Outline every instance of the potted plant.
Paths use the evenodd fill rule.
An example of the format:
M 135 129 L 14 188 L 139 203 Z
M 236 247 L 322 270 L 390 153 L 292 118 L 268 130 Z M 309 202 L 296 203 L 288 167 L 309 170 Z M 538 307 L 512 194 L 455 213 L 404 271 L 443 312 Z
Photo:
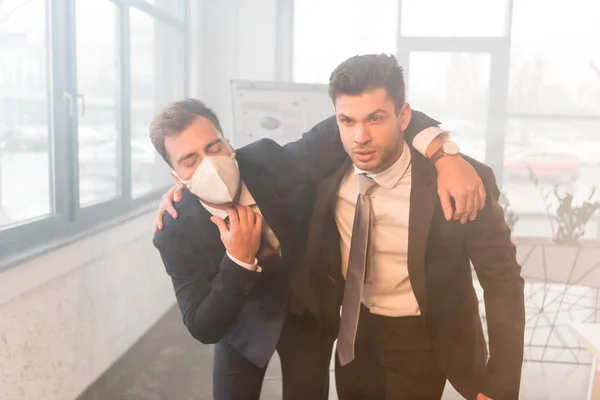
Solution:
M 563 184 L 556 184 L 550 187 L 542 185 L 530 169 L 531 180 L 543 198 L 547 216 L 552 232 L 552 238 L 516 238 L 517 257 L 522 269 L 522 276 L 527 281 L 526 290 L 527 326 L 526 335 L 527 359 L 542 361 L 581 362 L 586 353 L 578 351 L 579 344 L 570 332 L 568 327 L 571 322 L 595 322 L 600 304 L 597 299 L 598 291 L 600 287 L 600 240 L 584 238 L 589 221 L 600 209 L 600 200 L 596 189 L 592 188 L 584 197 L 574 191 L 574 181 Z
M 519 260 L 523 269 L 524 277 L 535 280 L 565 284 L 575 284 L 596 287 L 600 287 L 600 268 L 594 272 L 595 267 L 600 266 L 600 242 L 596 239 L 583 239 L 588 224 L 591 219 L 600 209 L 600 201 L 595 188 L 590 189 L 588 194 L 582 200 L 578 200 L 573 187 L 573 181 L 566 184 L 556 184 L 552 187 L 543 186 L 530 169 L 531 180 L 543 198 L 547 216 L 552 232 L 552 238 L 520 238 L 516 239 Z

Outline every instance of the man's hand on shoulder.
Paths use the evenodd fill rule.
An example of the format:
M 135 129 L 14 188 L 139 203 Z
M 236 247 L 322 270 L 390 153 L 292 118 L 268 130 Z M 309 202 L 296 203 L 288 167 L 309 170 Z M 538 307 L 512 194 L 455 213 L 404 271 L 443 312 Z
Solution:
M 447 220 L 460 220 L 463 224 L 470 220 L 473 221 L 477 217 L 477 213 L 485 206 L 486 198 L 486 193 L 482 180 L 470 163 L 465 160 L 459 155 L 444 157 L 437 161 L 435 165 L 438 172 L 438 194 L 440 198 L 445 216 Z M 454 198 L 455 208 L 453 211 L 452 204 L 450 198 Z
M 426 157 L 432 160 L 438 172 L 438 193 L 444 214 L 447 220 L 460 220 L 463 224 L 470 220 L 473 221 L 477 217 L 477 213 L 485 206 L 486 198 L 486 192 L 482 180 L 471 164 L 461 157 L 458 153 L 458 147 L 456 147 L 454 155 L 443 155 L 439 154 L 446 140 L 441 134 L 431 142 L 427 148 L 425 153 Z M 452 207 L 451 198 L 454 198 L 455 208 Z
M 153 227 L 153 232 L 155 236 L 160 229 L 161 231 L 164 227 L 163 219 L 166 212 L 175 219 L 179 216 L 174 206 L 174 202 L 181 202 L 183 195 L 183 187 L 175 185 L 166 192 L 162 197 L 156 215 Z

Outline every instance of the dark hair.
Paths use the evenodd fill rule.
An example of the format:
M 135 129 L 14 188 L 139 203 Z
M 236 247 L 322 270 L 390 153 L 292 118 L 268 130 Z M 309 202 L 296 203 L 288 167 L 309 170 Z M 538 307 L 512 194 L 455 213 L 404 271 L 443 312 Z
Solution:
M 395 105 L 396 112 L 398 112 L 405 101 L 405 85 L 403 68 L 398 64 L 397 60 L 393 55 L 389 56 L 385 54 L 368 54 L 366 55 L 358 55 L 348 59 L 338 66 L 331 74 L 329 86 L 329 95 L 334 103 L 339 96 L 344 95 L 358 95 L 369 92 L 376 89 L 383 88 L 386 90 L 388 95 Z
M 165 138 L 179 135 L 183 131 L 187 128 L 199 117 L 205 117 L 213 124 L 218 131 L 222 134 L 222 129 L 216 114 L 201 101 L 197 99 L 190 98 L 179 101 L 170 103 L 157 114 L 152 121 L 149 130 L 149 135 L 152 143 L 157 151 L 170 166 L 171 164 L 165 146 Z

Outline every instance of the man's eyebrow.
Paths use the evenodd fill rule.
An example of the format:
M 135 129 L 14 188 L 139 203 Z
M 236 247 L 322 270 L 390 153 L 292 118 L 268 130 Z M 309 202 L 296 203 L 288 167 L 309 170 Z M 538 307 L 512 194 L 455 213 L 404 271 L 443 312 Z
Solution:
M 381 113 L 386 114 L 387 114 L 387 111 L 386 111 L 382 109 L 378 109 L 374 111 L 367 116 L 367 118 L 374 116 L 377 114 Z
M 208 150 L 210 150 L 210 148 L 222 142 L 221 139 L 218 138 L 211 142 L 206 145 L 204 149 L 206 153 Z
M 378 109 L 374 111 L 367 115 L 367 119 L 376 115 L 380 113 L 387 114 L 389 113 L 385 110 L 383 109 Z M 340 113 L 338 116 L 338 118 L 344 118 L 352 120 L 354 120 L 354 118 L 344 115 L 346 114 Z

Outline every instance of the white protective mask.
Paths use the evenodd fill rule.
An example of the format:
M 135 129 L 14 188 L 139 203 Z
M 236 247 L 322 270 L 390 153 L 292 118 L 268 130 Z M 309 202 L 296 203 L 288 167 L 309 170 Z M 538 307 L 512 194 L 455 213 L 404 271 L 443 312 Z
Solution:
M 219 205 L 232 203 L 237 195 L 241 182 L 238 164 L 234 154 L 223 156 L 206 156 L 197 167 L 191 179 L 187 180 L 180 179 L 188 188 L 191 192 L 203 201 Z

